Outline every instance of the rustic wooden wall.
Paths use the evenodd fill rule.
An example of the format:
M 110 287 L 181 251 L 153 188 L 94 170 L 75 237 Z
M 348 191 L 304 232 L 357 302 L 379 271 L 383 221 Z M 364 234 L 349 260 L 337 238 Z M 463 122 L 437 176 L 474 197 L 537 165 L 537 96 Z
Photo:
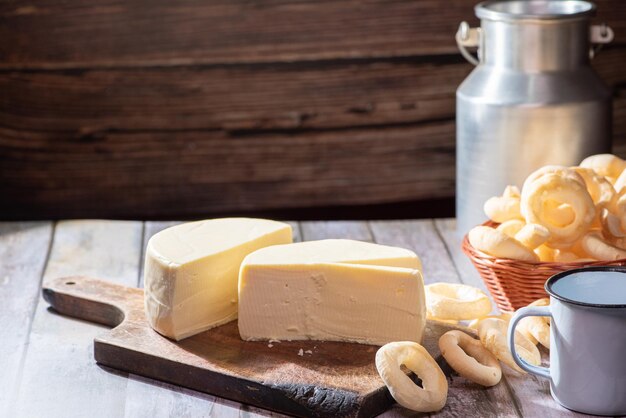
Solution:
M 476 22 L 472 8 L 476 0 L 328 0 L 130 0 L 21 0 L 0 3 L 0 217 L 6 219 L 48 217 L 100 217 L 179 218 L 233 212 L 364 205 L 353 217 L 367 216 L 370 205 L 438 199 L 449 212 L 454 192 L 454 90 L 472 67 L 459 56 L 453 37 L 460 20 Z M 626 154 L 626 3 L 616 0 L 598 1 L 599 17 L 615 29 L 616 41 L 596 58 L 594 66 L 615 91 L 615 141 L 617 153 Z

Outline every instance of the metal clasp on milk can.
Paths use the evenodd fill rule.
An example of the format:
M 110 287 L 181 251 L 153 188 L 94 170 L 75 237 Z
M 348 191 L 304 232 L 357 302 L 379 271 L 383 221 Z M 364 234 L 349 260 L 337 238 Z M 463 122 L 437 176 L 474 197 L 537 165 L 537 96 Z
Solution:
M 461 54 L 469 62 L 474 65 L 480 64 L 480 51 L 481 28 L 473 28 L 465 21 L 460 23 L 455 37 L 457 45 Z M 603 44 L 607 44 L 613 41 L 614 37 L 614 33 L 612 29 L 604 23 L 590 26 L 590 42 L 593 46 L 589 51 L 590 58 L 594 58 L 601 48 Z M 477 54 L 478 58 L 473 55 L 467 48 L 478 48 Z
M 595 14 L 595 4 L 582 0 L 492 0 L 478 4 L 474 11 L 481 20 L 481 27 L 473 28 L 466 22 L 461 23 L 455 37 L 461 54 L 476 67 L 457 89 L 456 121 L 457 131 L 457 175 L 456 204 L 458 233 L 463 234 L 486 219 L 482 209 L 484 203 L 489 197 L 501 194 L 507 184 L 521 185 L 527 175 L 543 165 L 577 165 L 585 156 L 611 151 L 611 93 L 590 66 L 590 61 L 603 45 L 612 41 L 615 33 L 606 24 L 590 25 L 590 18 Z M 477 55 L 472 54 L 467 48 L 477 48 Z

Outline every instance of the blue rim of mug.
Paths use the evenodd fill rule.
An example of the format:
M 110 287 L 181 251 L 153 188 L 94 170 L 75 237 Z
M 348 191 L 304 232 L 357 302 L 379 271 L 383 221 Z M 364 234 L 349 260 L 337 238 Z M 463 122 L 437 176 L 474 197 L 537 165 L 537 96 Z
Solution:
M 570 275 L 575 273 L 595 271 L 617 272 L 626 274 L 626 267 L 614 266 L 589 266 L 591 267 L 586 267 L 564 271 L 551 276 L 546 282 L 544 286 L 547 293 L 552 297 L 564 302 L 582 306 L 600 308 L 626 308 L 626 304 L 598 304 L 576 301 L 565 297 L 558 294 L 552 290 L 552 286 L 559 280 Z

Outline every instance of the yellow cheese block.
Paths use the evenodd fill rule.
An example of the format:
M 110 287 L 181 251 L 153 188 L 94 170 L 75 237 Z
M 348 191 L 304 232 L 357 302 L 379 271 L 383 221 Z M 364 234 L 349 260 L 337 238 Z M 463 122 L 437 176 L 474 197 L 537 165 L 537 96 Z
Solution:
M 224 218 L 187 223 L 171 227 L 156 234 L 149 240 L 146 251 L 144 275 L 146 315 L 151 326 L 163 335 L 176 340 L 180 340 L 237 318 L 237 287 L 239 270 L 242 260 L 250 253 L 264 247 L 292 242 L 292 233 L 290 225 L 270 220 L 243 218 Z
M 409 250 L 350 240 L 323 240 L 269 247 L 259 250 L 246 257 L 241 266 L 239 281 L 239 333 L 243 340 L 314 340 L 341 341 L 380 345 L 393 341 L 421 341 L 426 319 L 426 314 L 421 264 L 417 256 Z

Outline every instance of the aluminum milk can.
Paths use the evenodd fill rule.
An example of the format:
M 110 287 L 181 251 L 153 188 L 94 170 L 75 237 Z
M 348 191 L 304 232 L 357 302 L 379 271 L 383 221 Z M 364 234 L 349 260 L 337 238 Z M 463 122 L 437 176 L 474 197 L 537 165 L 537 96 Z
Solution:
M 577 165 L 585 156 L 611 151 L 611 93 L 590 66 L 590 59 L 599 46 L 612 40 L 614 32 L 605 25 L 590 25 L 590 18 L 594 15 L 595 5 L 586 0 L 485 1 L 475 6 L 475 13 L 481 20 L 481 28 L 471 28 L 462 22 L 456 37 L 461 54 L 477 66 L 458 88 L 456 96 L 457 161 L 456 192 L 457 232 L 462 234 L 486 220 L 482 207 L 485 201 L 492 196 L 501 195 L 506 184 L 521 185 L 528 174 L 546 164 Z M 465 47 L 478 47 L 478 59 L 469 53 Z

